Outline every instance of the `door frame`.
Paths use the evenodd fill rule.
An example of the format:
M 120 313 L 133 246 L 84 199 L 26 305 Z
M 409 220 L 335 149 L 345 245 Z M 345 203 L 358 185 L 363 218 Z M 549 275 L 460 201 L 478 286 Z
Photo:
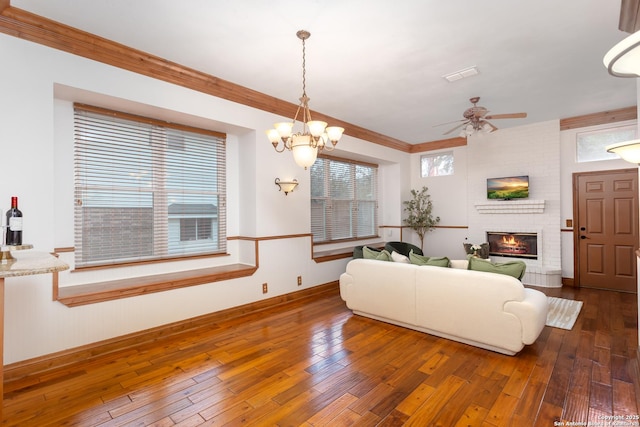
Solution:
M 624 169 L 604 170 L 577 172 L 573 172 L 572 177 L 573 205 L 573 247 L 574 269 L 574 275 L 573 286 L 577 288 L 581 288 L 580 279 L 580 252 L 579 243 L 580 235 L 579 228 L 580 220 L 578 212 L 579 212 L 578 193 L 579 195 L 578 181 L 579 177 L 591 175 L 611 174 L 622 173 L 636 173 L 638 176 L 638 184 L 640 189 L 640 173 L 638 168 L 626 168 Z M 640 193 L 637 197 L 640 203 Z

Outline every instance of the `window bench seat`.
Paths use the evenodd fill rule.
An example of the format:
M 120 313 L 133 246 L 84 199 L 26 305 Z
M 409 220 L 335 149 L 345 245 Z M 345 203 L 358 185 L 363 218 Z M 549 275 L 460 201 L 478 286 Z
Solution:
M 355 246 L 350 246 L 331 250 L 322 251 L 318 251 L 313 253 L 313 258 L 316 263 L 326 262 L 338 259 L 349 258 L 353 258 L 353 253 Z M 366 246 L 377 248 L 383 248 L 385 243 L 383 242 L 375 242 L 373 243 L 367 243 Z
M 179 288 L 250 276 L 257 270 L 257 266 L 245 264 L 232 264 L 222 266 L 183 271 L 170 273 L 138 277 L 79 285 L 63 287 L 54 287 L 54 299 L 67 306 L 71 307 L 130 297 Z

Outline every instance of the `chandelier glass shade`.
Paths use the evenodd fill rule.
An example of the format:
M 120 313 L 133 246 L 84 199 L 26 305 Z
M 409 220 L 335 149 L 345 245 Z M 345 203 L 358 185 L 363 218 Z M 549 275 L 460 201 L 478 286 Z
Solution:
M 335 148 L 345 128 L 333 126 L 328 127 L 326 122 L 312 120 L 308 104 L 309 98 L 306 93 L 306 83 L 305 40 L 310 37 L 310 32 L 301 30 L 296 33 L 298 38 L 302 40 L 303 51 L 302 74 L 303 90 L 297 110 L 292 122 L 280 122 L 274 124 L 274 128 L 266 131 L 267 136 L 276 151 L 280 153 L 287 150 L 292 152 L 296 164 L 306 169 L 315 163 L 318 151 L 324 150 L 331 151 Z M 302 130 L 294 133 L 294 127 L 301 113 Z
M 625 141 L 609 145 L 605 148 L 607 152 L 614 153 L 621 157 L 625 161 L 636 164 L 640 164 L 640 140 L 636 139 L 636 140 Z
M 640 30 L 625 38 L 608 51 L 604 57 L 603 62 L 608 71 L 612 76 L 619 77 L 640 77 Z

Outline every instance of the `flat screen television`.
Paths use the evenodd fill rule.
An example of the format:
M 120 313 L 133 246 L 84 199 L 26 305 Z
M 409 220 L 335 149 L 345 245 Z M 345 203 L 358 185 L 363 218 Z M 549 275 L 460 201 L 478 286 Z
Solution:
M 529 194 L 529 176 L 510 176 L 512 177 L 491 178 L 487 179 L 487 198 L 497 200 L 507 200 L 528 198 Z

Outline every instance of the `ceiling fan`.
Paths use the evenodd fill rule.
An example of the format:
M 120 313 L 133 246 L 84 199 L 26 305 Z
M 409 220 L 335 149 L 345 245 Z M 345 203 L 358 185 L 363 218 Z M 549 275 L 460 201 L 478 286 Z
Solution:
M 465 110 L 463 114 L 464 119 L 460 120 L 462 123 L 444 133 L 443 135 L 449 134 L 461 128 L 463 128 L 460 134 L 461 137 L 466 137 L 478 131 L 487 132 L 492 132 L 499 129 L 487 120 L 492 119 L 526 118 L 528 113 L 512 113 L 488 115 L 488 111 L 485 107 L 477 105 L 481 97 L 474 97 L 469 99 L 473 106 Z M 444 124 L 453 123 L 453 122 L 444 123 Z

